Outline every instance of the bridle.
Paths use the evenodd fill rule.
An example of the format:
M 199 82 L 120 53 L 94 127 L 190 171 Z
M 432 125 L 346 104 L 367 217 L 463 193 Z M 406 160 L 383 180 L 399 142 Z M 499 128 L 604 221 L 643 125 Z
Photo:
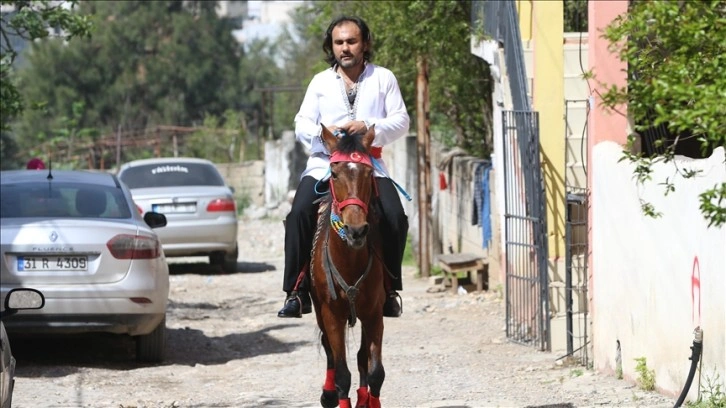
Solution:
M 329 292 L 334 301 L 337 297 L 333 282 L 333 278 L 345 293 L 348 299 L 350 314 L 348 318 L 348 326 L 352 328 L 357 320 L 355 305 L 356 298 L 359 293 L 359 287 L 370 272 L 373 262 L 373 251 L 368 241 L 369 256 L 366 269 L 353 285 L 348 285 L 336 267 L 330 255 L 328 242 L 330 227 L 326 231 L 324 253 L 324 267 L 327 279 Z M 367 217 L 368 211 L 368 204 L 356 196 L 350 196 L 342 201 L 338 201 L 335 195 L 335 191 L 333 183 L 333 178 L 331 176 L 330 181 L 330 190 L 332 199 L 330 211 L 331 215 L 336 209 L 339 215 L 345 207 L 349 205 L 356 205 L 360 207 Z M 363 164 L 373 168 L 373 164 L 369 155 L 357 152 L 347 153 L 341 153 L 337 151 L 331 155 L 330 163 L 350 162 Z M 377 188 L 373 172 L 371 175 L 374 191 L 377 196 Z
M 334 151 L 330 158 L 331 165 L 334 163 L 346 162 L 351 163 L 358 163 L 373 168 L 373 164 L 370 155 L 357 152 L 347 153 L 342 153 L 338 151 Z M 339 214 L 347 205 L 356 205 L 362 208 L 367 217 L 368 211 L 368 204 L 356 196 L 350 196 L 340 202 L 335 195 L 335 191 L 333 183 L 333 179 L 331 176 L 330 181 L 330 189 L 334 206 Z M 371 179 L 374 191 L 377 196 L 377 185 L 373 173 L 371 173 Z

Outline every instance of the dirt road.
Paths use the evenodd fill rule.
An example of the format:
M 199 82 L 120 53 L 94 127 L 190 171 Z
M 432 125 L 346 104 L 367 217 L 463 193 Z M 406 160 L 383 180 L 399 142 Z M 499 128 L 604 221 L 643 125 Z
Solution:
M 107 335 L 63 337 L 21 338 L 12 345 L 18 361 L 14 408 L 59 407 L 318 407 L 326 361 L 313 315 L 298 319 L 280 319 L 275 316 L 282 302 L 282 228 L 279 213 L 262 220 L 246 220 L 241 223 L 239 272 L 225 275 L 207 265 L 204 259 L 171 260 L 171 290 L 168 311 L 168 354 L 165 364 L 141 366 L 134 361 L 134 343 L 128 337 Z M 496 293 L 458 295 L 433 291 L 427 280 L 417 279 L 410 268 L 404 278 L 404 315 L 398 319 L 387 319 L 383 347 L 386 376 L 381 398 L 384 407 L 450 407 L 539 406 L 558 403 L 564 406 L 672 406 L 673 400 L 654 393 L 644 392 L 622 380 L 593 373 L 580 366 L 564 367 L 554 364 L 558 356 L 507 342 L 504 331 L 504 304 Z M 354 362 L 357 345 L 349 345 L 349 359 Z M 358 339 L 359 324 L 349 338 Z

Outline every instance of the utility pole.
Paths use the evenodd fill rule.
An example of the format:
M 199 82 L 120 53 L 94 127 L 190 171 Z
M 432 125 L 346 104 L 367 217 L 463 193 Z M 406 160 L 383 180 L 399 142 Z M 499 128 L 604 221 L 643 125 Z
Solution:
M 284 92 L 304 92 L 306 88 L 300 86 L 290 85 L 277 85 L 279 86 L 260 87 L 256 87 L 255 90 L 261 93 L 261 99 L 260 109 L 261 115 L 259 127 L 265 125 L 268 127 L 262 132 L 263 137 L 266 130 L 268 140 L 273 140 L 274 138 L 273 130 L 274 116 L 274 99 L 275 93 Z
M 419 242 L 418 261 L 421 277 L 430 277 L 431 261 L 431 199 L 432 191 L 430 171 L 430 157 L 431 153 L 430 144 L 429 111 L 428 72 L 427 59 L 423 56 L 418 56 L 417 61 L 416 105 L 417 115 L 417 137 L 418 171 L 419 235 Z

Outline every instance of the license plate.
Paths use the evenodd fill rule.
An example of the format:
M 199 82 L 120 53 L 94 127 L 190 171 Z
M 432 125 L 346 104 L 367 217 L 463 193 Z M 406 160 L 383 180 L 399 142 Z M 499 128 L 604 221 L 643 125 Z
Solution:
M 18 271 L 27 271 L 31 272 L 36 271 L 87 271 L 88 267 L 88 256 L 33 256 L 29 257 L 17 257 L 17 267 Z
M 177 204 L 156 204 L 152 205 L 152 211 L 165 214 L 182 213 L 196 213 L 196 203 L 179 203 Z

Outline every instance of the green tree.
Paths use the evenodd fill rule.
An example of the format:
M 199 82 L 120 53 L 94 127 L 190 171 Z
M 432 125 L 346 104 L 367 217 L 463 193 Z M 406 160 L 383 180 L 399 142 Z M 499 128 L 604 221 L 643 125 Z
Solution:
M 332 18 L 340 14 L 359 15 L 369 24 L 373 35 L 374 62 L 390 69 L 396 74 L 406 103 L 413 119 L 415 110 L 415 90 L 417 73 L 416 60 L 420 55 L 427 59 L 429 67 L 431 123 L 432 129 L 442 136 L 442 141 L 450 146 L 456 145 L 479 157 L 487 157 L 491 150 L 491 86 L 488 64 L 470 53 L 471 19 L 471 2 L 450 0 L 444 1 L 413 0 L 409 1 L 366 1 L 314 2 L 300 10 L 299 17 L 308 24 L 303 36 L 313 43 L 302 48 L 308 52 L 314 52 L 318 59 L 318 64 L 307 66 L 308 82 L 313 73 L 325 67 L 321 48 L 324 31 Z
M 185 138 L 184 149 L 181 155 L 206 158 L 215 162 L 233 162 L 240 161 L 245 154 L 246 128 L 242 114 L 233 110 L 227 110 L 221 118 L 214 115 L 206 116 L 202 127 Z
M 249 118 L 250 132 L 247 143 L 256 145 L 246 153 L 261 152 L 261 147 L 271 134 L 273 138 L 278 137 L 283 130 L 290 129 L 294 113 L 290 112 L 289 104 L 282 108 L 281 93 L 288 84 L 288 76 L 278 58 L 284 53 L 280 48 L 280 40 L 254 40 L 246 46 L 245 58 L 242 59 L 240 66 L 240 101 Z
M 635 177 L 641 183 L 651 178 L 653 164 L 659 162 L 672 162 L 681 144 L 697 140 L 703 156 L 719 146 L 726 146 L 726 134 L 724 127 L 726 112 L 726 75 L 722 72 L 726 62 L 726 3 L 719 0 L 704 1 L 651 1 L 633 2 L 628 13 L 619 17 L 608 26 L 605 36 L 622 61 L 628 63 L 629 79 L 627 86 L 620 88 L 611 85 L 603 97 L 605 105 L 615 110 L 619 104 L 627 103 L 628 113 L 634 121 L 636 132 L 644 132 L 653 127 L 666 127 L 667 135 L 658 135 L 654 144 L 658 149 L 657 154 L 631 153 L 629 148 L 624 154 L 624 159 L 636 164 Z M 700 194 L 701 210 L 709 225 L 720 226 L 726 223 L 726 181 Z M 649 216 L 658 214 L 651 204 L 645 202 L 643 209 Z M 684 177 L 693 177 L 697 174 L 688 170 L 676 168 Z M 664 183 L 666 194 L 675 188 L 667 179 Z
M 92 27 L 90 20 L 86 15 L 73 12 L 77 4 L 77 0 L 66 1 L 64 5 L 46 0 L 29 1 L 19 0 L 2 0 L 0 4 L 11 7 L 13 11 L 3 14 L 0 26 L 0 165 L 4 169 L 16 167 L 19 160 L 16 155 L 21 149 L 16 141 L 10 134 L 10 124 L 25 110 L 26 102 L 21 95 L 13 76 L 14 66 L 24 44 L 29 44 L 36 40 L 49 37 L 52 29 L 61 33 L 61 37 L 65 42 L 75 37 L 83 37 L 88 36 Z
M 93 15 L 98 23 L 92 39 L 65 44 L 61 41 L 47 40 L 34 45 L 28 59 L 29 66 L 20 73 L 19 83 L 27 100 L 46 100 L 45 109 L 26 113 L 19 124 L 17 134 L 19 143 L 42 144 L 61 127 L 64 117 L 73 117 L 72 108 L 76 102 L 82 102 L 85 109 L 77 118 L 79 128 L 98 128 L 107 136 L 119 131 L 147 129 L 157 125 L 201 126 L 208 115 L 222 116 L 226 110 L 238 108 L 239 90 L 238 72 L 241 50 L 232 34 L 233 22 L 219 18 L 215 13 L 216 2 L 174 0 L 170 1 L 118 1 L 81 3 L 81 12 Z M 121 152 L 126 160 L 135 152 Z
M 564 32 L 588 32 L 588 0 L 563 0 L 564 16 Z

